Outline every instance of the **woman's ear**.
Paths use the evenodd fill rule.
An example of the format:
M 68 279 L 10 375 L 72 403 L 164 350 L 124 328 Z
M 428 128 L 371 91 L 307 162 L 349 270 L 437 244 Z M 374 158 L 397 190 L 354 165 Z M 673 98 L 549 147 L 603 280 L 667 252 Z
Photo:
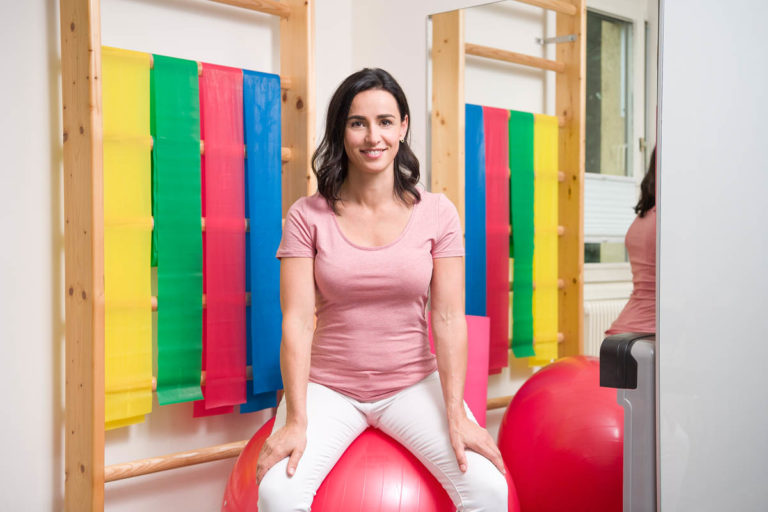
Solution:
M 407 113 L 403 118 L 401 122 L 400 137 L 401 141 L 406 136 L 408 128 L 408 123 L 409 121 Z

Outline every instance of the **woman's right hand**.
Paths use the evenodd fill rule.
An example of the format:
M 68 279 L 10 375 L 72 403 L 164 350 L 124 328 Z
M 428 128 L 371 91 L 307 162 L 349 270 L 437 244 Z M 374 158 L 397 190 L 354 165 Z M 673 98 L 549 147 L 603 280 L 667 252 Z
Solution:
M 294 475 L 298 463 L 306 447 L 306 426 L 302 425 L 289 423 L 270 435 L 264 443 L 260 452 L 257 465 L 256 476 L 257 485 L 259 485 L 264 476 L 270 468 L 283 459 L 289 457 L 286 473 L 289 477 Z

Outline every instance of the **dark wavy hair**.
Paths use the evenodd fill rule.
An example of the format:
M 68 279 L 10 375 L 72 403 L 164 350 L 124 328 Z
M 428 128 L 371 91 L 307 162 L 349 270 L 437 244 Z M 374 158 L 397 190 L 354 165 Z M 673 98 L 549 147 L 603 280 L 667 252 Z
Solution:
M 646 213 L 654 207 L 656 203 L 655 198 L 656 159 L 656 147 L 652 152 L 648 169 L 640 185 L 640 198 L 634 209 L 635 213 L 640 217 L 644 217 Z
M 344 134 L 351 103 L 356 95 L 367 90 L 378 89 L 389 92 L 396 100 L 399 110 L 401 122 L 407 114 L 410 121 L 410 112 L 406 97 L 401 87 L 389 73 L 379 68 L 366 68 L 347 77 L 335 91 L 329 104 L 324 135 L 312 158 L 312 169 L 317 178 L 318 191 L 326 200 L 335 213 L 336 204 L 340 199 L 340 189 L 348 173 L 348 159 L 344 146 Z M 400 143 L 394 161 L 394 191 L 399 199 L 409 205 L 420 201 L 421 195 L 416 187 L 420 176 L 418 160 L 408 145 L 410 130 L 409 121 L 404 141 Z

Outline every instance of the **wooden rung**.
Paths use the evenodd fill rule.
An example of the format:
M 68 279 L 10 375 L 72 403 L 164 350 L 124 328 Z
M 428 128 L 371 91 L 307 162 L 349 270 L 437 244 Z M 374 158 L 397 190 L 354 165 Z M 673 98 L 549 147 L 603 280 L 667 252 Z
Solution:
M 250 228 L 250 224 L 249 219 L 244 219 L 244 226 L 245 232 L 249 232 Z M 201 229 L 204 233 L 206 230 L 206 218 L 202 217 L 201 220 Z
M 564 235 L 566 230 L 564 226 L 560 225 L 558 226 L 557 227 L 557 232 L 558 236 L 562 236 Z M 511 236 L 512 232 L 512 225 L 508 225 L 508 232 Z
M 245 232 L 249 232 L 250 226 L 250 224 L 249 219 L 244 219 L 245 227 Z M 206 222 L 204 217 L 202 218 L 201 219 L 201 231 L 205 232 L 206 226 Z M 151 222 L 151 226 L 153 230 L 155 225 L 154 222 L 154 217 L 150 217 Z
M 293 156 L 293 152 L 291 148 L 287 147 L 281 147 L 281 161 L 284 163 L 289 162 Z M 202 139 L 200 142 L 200 154 L 203 155 L 205 154 L 205 144 Z M 247 156 L 247 149 L 244 145 L 244 157 Z
M 291 77 L 280 76 L 280 85 L 282 90 L 291 90 L 293 83 Z M 202 76 L 203 72 L 203 63 L 198 61 L 197 66 L 198 76 Z M 153 69 L 154 62 L 152 54 L 150 54 L 150 69 Z M 215 1 L 217 0 L 210 0 Z
M 566 67 L 564 63 L 509 51 L 470 43 L 465 43 L 465 54 L 471 55 L 508 62 L 512 63 L 561 73 L 565 71 Z
M 210 0 L 216 3 L 219 3 L 273 15 L 286 19 L 290 17 L 291 12 L 289 7 L 283 3 L 273 0 Z
M 250 366 L 246 366 L 246 380 L 253 380 L 253 371 L 252 366 L 248 365 Z M 200 385 L 205 387 L 206 381 L 206 371 L 202 369 L 200 379 Z M 156 393 L 157 387 L 157 377 L 153 375 L 152 380 L 152 391 Z
M 158 301 L 157 296 L 151 296 L 151 299 L 150 299 L 152 311 L 157 311 L 158 307 Z M 246 291 L 245 296 L 245 302 L 246 306 L 250 306 L 251 302 L 251 293 Z M 202 296 L 202 307 L 205 308 L 206 306 L 206 296 L 204 293 Z
M 486 409 L 489 410 L 504 408 L 506 408 L 514 397 L 514 395 L 505 396 L 492 398 L 487 400 L 487 405 Z
M 559 0 L 516 0 L 519 2 L 549 10 L 568 15 L 575 15 L 578 11 L 576 6 Z
M 126 463 L 112 465 L 104 467 L 104 481 L 109 482 L 193 465 L 236 457 L 240 454 L 249 440 L 240 441 L 166 455 L 148 458 Z
M 563 279 L 558 279 L 557 282 L 557 286 L 559 290 L 561 290 L 565 289 L 565 280 Z M 513 281 L 510 277 L 509 290 L 511 292 L 513 292 Z M 532 289 L 536 290 L 536 282 L 532 282 Z
M 245 300 L 246 306 L 250 306 L 251 304 L 251 293 L 246 291 L 245 296 Z M 202 306 L 204 309 L 207 305 L 207 301 L 206 296 L 204 293 L 202 296 Z
M 558 331 L 557 336 L 557 343 L 562 343 L 565 341 L 565 337 L 564 333 Z M 533 342 L 535 343 L 537 342 L 536 338 L 534 335 Z M 511 338 L 508 340 L 511 346 L 512 343 L 512 339 Z

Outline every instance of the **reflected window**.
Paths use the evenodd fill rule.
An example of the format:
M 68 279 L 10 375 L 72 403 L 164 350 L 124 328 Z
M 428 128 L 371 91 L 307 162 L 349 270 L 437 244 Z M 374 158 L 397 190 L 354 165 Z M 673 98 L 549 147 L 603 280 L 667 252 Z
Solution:
M 633 149 L 634 101 L 633 47 L 633 23 L 593 11 L 587 11 L 586 86 L 585 208 L 585 263 L 618 263 L 628 261 L 623 239 L 627 228 L 635 216 L 631 208 L 636 200 L 636 186 L 633 166 L 634 156 Z
M 619 176 L 633 176 L 631 147 L 633 122 L 631 105 L 632 93 L 631 59 L 632 23 L 590 11 L 587 15 L 586 82 L 586 146 L 585 150 L 586 172 Z

